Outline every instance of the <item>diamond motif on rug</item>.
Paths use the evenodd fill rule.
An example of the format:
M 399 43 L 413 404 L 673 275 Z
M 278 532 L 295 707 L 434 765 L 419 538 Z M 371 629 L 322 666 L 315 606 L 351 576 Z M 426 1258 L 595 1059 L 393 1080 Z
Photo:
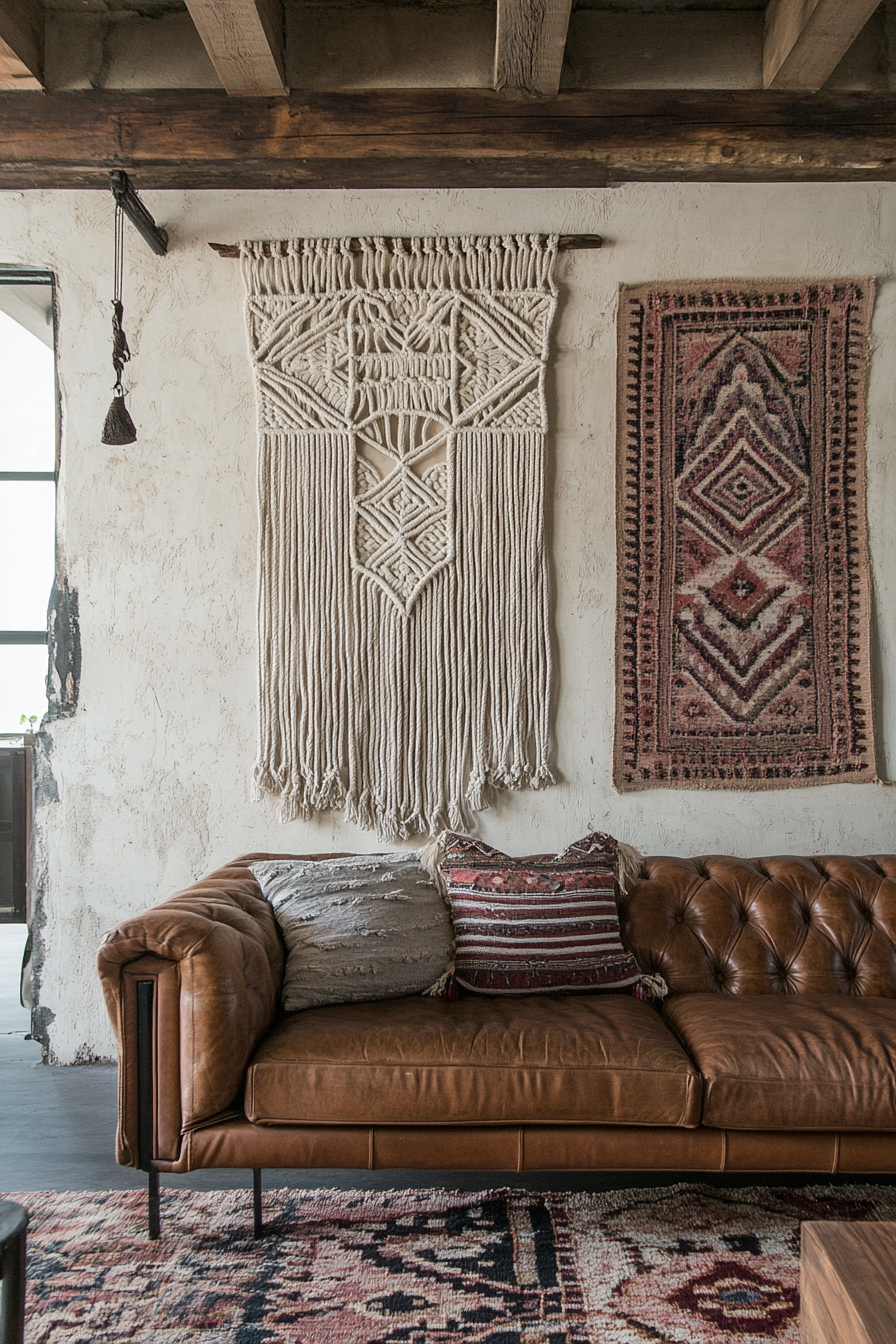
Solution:
M 798 1291 L 791 1287 L 786 1288 L 749 1268 L 733 1261 L 721 1259 L 707 1273 L 696 1276 L 671 1295 L 670 1302 L 681 1309 L 693 1311 L 703 1319 L 717 1326 L 726 1335 L 743 1335 L 746 1330 L 763 1331 L 774 1337 L 783 1326 L 789 1325 L 798 1309 Z
M 802 674 L 814 684 L 814 670 L 802 637 L 811 613 L 802 590 L 765 558 L 724 556 L 713 561 L 680 587 L 676 617 L 678 672 L 688 671 L 727 716 L 741 723 L 754 722 L 771 699 Z
M 664 786 L 760 788 L 875 779 L 869 649 L 870 589 L 864 498 L 864 416 L 867 328 L 873 294 L 872 281 L 834 281 L 793 287 L 737 284 L 721 289 L 687 286 L 673 291 L 647 286 L 624 290 L 620 316 L 620 353 L 625 371 L 626 413 L 620 431 L 619 709 L 613 777 L 620 790 Z
M 751 626 L 767 607 L 785 592 L 786 584 L 771 588 L 761 574 L 742 557 L 737 557 L 734 567 L 720 580 L 711 587 L 703 590 L 711 605 L 719 611 L 723 617 L 743 630 Z
M 740 425 L 734 427 L 698 464 L 690 476 L 680 483 L 678 497 L 683 512 L 692 513 L 698 526 L 703 522 L 724 544 L 730 539 L 754 538 L 760 524 L 774 519 L 778 527 L 789 506 L 796 503 L 805 491 L 805 479 L 769 447 L 750 440 Z

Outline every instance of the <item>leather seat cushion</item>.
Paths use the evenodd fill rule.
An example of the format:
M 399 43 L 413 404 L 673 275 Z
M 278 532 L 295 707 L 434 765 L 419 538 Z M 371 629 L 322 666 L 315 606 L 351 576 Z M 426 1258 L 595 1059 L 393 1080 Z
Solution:
M 896 1131 L 896 999 L 837 995 L 722 995 L 709 993 L 676 996 L 667 1001 L 664 1011 L 704 1078 L 703 1123 L 709 1126 L 735 1129 Z
M 457 1000 L 417 997 L 309 1009 L 286 1017 L 261 1044 L 248 1069 L 245 1102 L 247 1118 L 259 1124 L 328 1123 L 355 1125 L 391 1124 L 574 1123 L 694 1126 L 699 1123 L 701 1086 L 697 1071 L 657 1012 L 633 997 L 610 994 L 589 996 L 496 998 L 479 996 Z

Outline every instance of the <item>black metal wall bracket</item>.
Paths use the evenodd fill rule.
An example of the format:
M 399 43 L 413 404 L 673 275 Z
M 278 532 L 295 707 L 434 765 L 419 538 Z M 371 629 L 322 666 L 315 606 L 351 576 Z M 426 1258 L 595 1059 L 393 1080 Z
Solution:
M 158 225 L 137 194 L 126 172 L 121 170 L 110 171 L 110 186 L 116 203 L 156 255 L 166 255 L 168 247 L 168 233 Z

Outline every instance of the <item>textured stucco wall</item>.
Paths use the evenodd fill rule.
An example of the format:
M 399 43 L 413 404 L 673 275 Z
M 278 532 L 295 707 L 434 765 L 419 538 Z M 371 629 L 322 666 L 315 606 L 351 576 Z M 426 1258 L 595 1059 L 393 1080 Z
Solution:
M 879 722 L 884 774 L 896 746 L 896 380 L 896 186 L 638 186 L 609 191 L 350 193 L 149 193 L 146 201 L 172 234 L 172 253 L 160 261 L 130 234 L 125 304 L 134 361 L 127 377 L 140 442 L 123 450 L 100 446 L 99 435 L 109 399 L 108 308 L 111 280 L 111 199 L 99 193 L 0 194 L 0 262 L 49 265 L 58 275 L 63 438 L 59 536 L 63 569 L 80 598 L 83 668 L 79 709 L 45 729 L 37 829 L 36 880 L 42 947 L 38 997 L 54 1059 L 64 1062 L 110 1056 L 114 1050 L 93 967 L 93 950 L 106 927 L 248 849 L 309 851 L 376 848 L 376 839 L 331 815 L 281 827 L 274 803 L 249 799 L 255 736 L 255 405 L 243 332 L 239 264 L 220 260 L 205 244 L 248 236 L 411 232 L 600 231 L 607 247 L 561 258 L 562 297 L 549 388 L 553 430 L 549 489 L 558 677 L 555 717 L 558 787 L 539 794 L 504 795 L 480 820 L 479 834 L 514 851 L 559 847 L 597 825 L 651 852 L 869 852 L 896 848 L 895 793 L 876 785 L 831 786 L 774 793 L 659 791 L 621 796 L 611 786 L 615 572 L 614 503 L 615 308 L 617 284 L 651 279 L 875 274 L 881 283 L 874 318 L 868 442 Z

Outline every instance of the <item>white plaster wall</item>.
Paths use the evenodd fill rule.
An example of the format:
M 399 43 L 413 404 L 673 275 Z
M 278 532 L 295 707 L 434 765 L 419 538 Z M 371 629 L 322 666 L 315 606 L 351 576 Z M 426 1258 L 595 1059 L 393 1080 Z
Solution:
M 102 931 L 242 852 L 376 849 L 377 839 L 332 815 L 283 827 L 274 803 L 249 800 L 255 736 L 255 440 L 253 392 L 243 333 L 239 266 L 210 252 L 205 242 L 264 236 L 541 230 L 602 232 L 606 248 L 561 257 L 562 297 L 550 381 L 552 469 L 550 499 L 558 674 L 555 721 L 558 786 L 542 793 L 506 795 L 479 820 L 478 834 L 514 852 L 560 847 L 593 827 L 605 828 L 653 853 L 879 852 L 896 848 L 895 794 L 880 785 L 826 786 L 769 793 L 666 791 L 619 795 L 612 788 L 615 568 L 614 503 L 615 306 L 618 283 L 653 279 L 874 274 L 880 281 L 873 331 L 868 444 L 882 773 L 896 748 L 896 389 L 896 185 L 711 186 L 639 185 L 604 191 L 147 193 L 147 203 L 172 234 L 171 254 L 158 260 L 131 234 L 125 297 L 126 326 L 135 356 L 127 377 L 140 442 L 120 450 L 99 444 L 110 393 L 108 321 L 111 275 L 111 199 L 101 193 L 0 193 L 0 262 L 50 266 L 58 277 L 63 434 L 59 537 L 64 568 L 80 595 L 83 665 L 80 706 L 74 717 L 51 724 L 43 735 L 59 798 L 38 808 L 36 884 L 44 921 L 40 1005 L 51 1014 L 51 1056 L 61 1062 L 111 1056 L 114 1048 L 92 964 Z

